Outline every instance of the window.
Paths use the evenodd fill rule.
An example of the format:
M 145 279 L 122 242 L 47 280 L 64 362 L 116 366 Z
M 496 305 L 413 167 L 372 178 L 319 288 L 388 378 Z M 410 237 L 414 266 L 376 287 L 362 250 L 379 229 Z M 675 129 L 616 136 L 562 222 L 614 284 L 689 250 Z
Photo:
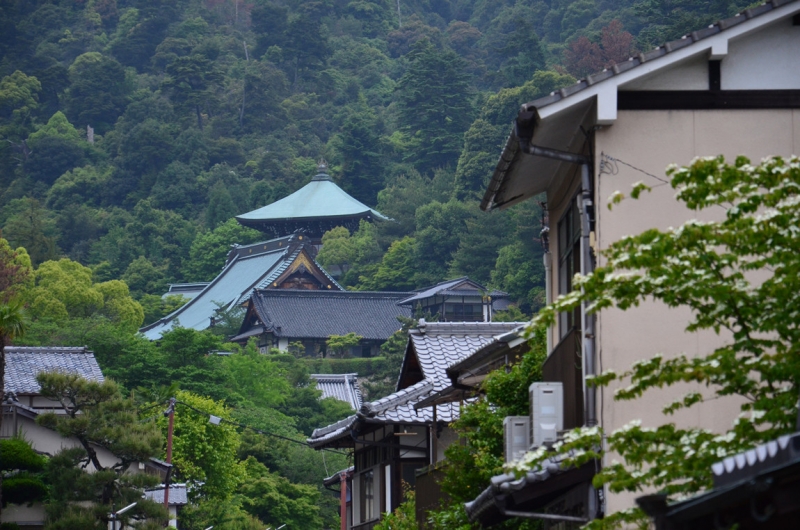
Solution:
M 580 272 L 580 245 L 581 229 L 580 214 L 577 204 L 577 197 L 572 199 L 564 215 L 558 224 L 558 276 L 559 294 L 567 294 L 573 290 L 573 278 L 575 274 Z M 580 309 L 577 308 L 571 312 L 561 313 L 559 317 L 559 332 L 561 338 L 565 337 L 571 330 L 580 328 Z
M 374 469 L 360 474 L 361 516 L 361 520 L 366 522 L 371 520 L 377 515 L 375 507 L 374 482 Z

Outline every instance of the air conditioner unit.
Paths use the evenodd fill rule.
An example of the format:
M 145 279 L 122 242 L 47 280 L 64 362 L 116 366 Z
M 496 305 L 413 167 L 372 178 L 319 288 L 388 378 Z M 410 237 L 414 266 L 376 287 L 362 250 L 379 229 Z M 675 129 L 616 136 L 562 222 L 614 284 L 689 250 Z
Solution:
M 557 441 L 558 432 L 563 430 L 563 385 L 559 382 L 539 382 L 530 384 L 529 390 L 531 417 L 531 433 L 532 447 L 537 447 L 547 444 L 551 444 Z
M 504 440 L 504 451 L 505 463 L 513 462 L 523 456 L 528 450 L 530 446 L 530 418 L 527 416 L 509 416 L 504 418 L 503 424 Z
M 259 347 L 259 353 L 262 354 L 267 354 L 268 352 L 268 348 L 265 346 L 261 346 L 263 347 Z

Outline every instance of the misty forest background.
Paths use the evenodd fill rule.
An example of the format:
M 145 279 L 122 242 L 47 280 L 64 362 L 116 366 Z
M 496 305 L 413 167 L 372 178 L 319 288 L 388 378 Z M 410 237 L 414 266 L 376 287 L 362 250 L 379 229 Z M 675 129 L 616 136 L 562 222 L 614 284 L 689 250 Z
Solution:
M 179 388 L 227 404 L 235 421 L 298 440 L 350 412 L 344 404 L 323 399 L 308 380 L 308 372 L 355 371 L 370 377 L 363 385 L 368 398 L 391 392 L 407 337 L 393 335 L 377 359 L 350 359 L 337 369 L 329 359 L 299 359 L 290 354 L 261 356 L 252 348 L 230 356 L 209 356 L 238 325 L 234 318 L 209 333 L 178 329 L 154 344 L 136 335 L 136 329 L 176 309 L 183 301 L 161 297 L 169 283 L 211 281 L 220 271 L 231 244 L 261 241 L 266 235 L 240 226 L 232 217 L 282 198 L 307 183 L 324 157 L 335 181 L 353 196 L 396 220 L 328 232 L 318 259 L 325 266 L 347 271 L 339 281 L 349 289 L 408 290 L 460 275 L 508 292 L 519 310 L 512 317 L 531 316 L 544 303 L 540 205 L 534 200 L 491 215 L 479 211 L 478 203 L 520 105 L 628 57 L 737 12 L 750 3 L 743 0 L 316 0 L 0 0 L 0 221 L 2 254 L 24 246 L 35 270 L 22 293 L 31 321 L 22 344 L 90 345 L 106 375 L 147 401 L 160 403 Z M 191 528 L 220 523 L 211 515 L 243 511 L 262 522 L 276 523 L 298 513 L 300 528 L 336 527 L 336 498 L 321 489 L 321 478 L 347 465 L 347 459 L 244 432 L 234 455 L 264 491 L 242 483 L 197 511 Z

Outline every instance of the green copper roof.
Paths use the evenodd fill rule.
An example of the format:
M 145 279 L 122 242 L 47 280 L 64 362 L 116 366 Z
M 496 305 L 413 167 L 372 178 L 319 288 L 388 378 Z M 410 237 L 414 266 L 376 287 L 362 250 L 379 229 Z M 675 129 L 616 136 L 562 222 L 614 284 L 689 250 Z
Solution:
M 368 218 L 388 220 L 384 215 L 360 202 L 348 194 L 332 181 L 330 176 L 326 172 L 327 167 L 322 162 L 319 167 L 319 173 L 305 186 L 288 196 L 263 207 L 235 217 L 243 224 L 248 225 L 254 222 L 319 219 L 332 218 Z

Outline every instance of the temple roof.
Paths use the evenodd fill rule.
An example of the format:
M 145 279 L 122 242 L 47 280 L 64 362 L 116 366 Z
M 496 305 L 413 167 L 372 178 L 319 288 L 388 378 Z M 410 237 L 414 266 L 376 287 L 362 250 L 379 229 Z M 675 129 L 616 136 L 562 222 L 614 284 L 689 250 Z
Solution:
M 163 333 L 175 327 L 191 328 L 200 331 L 208 328 L 220 304 L 226 309 L 245 303 L 254 289 L 268 287 L 281 277 L 297 263 L 317 268 L 324 273 L 321 267 L 307 255 L 301 255 L 306 244 L 301 234 L 245 246 L 235 246 L 229 253 L 227 261 L 219 275 L 202 290 L 198 295 L 174 312 L 139 330 L 150 340 L 158 340 Z M 339 290 L 343 289 L 330 277 L 326 277 L 328 288 Z
M 385 340 L 402 327 L 397 317 L 411 317 L 411 308 L 397 307 L 397 301 L 410 293 L 403 292 L 327 291 L 284 289 L 256 290 L 251 297 L 252 307 L 261 322 L 261 327 L 278 337 L 294 339 L 326 339 L 332 335 L 344 335 L 353 332 L 367 340 Z M 246 321 L 236 339 L 242 338 L 250 331 Z
M 289 221 L 327 220 L 350 219 L 355 218 L 373 220 L 377 219 L 388 220 L 384 215 L 358 201 L 339 187 L 326 172 L 327 166 L 322 162 L 318 168 L 319 172 L 308 184 L 286 197 L 258 209 L 236 216 L 237 220 L 243 225 L 261 229 L 265 223 L 274 222 L 280 223 Z

